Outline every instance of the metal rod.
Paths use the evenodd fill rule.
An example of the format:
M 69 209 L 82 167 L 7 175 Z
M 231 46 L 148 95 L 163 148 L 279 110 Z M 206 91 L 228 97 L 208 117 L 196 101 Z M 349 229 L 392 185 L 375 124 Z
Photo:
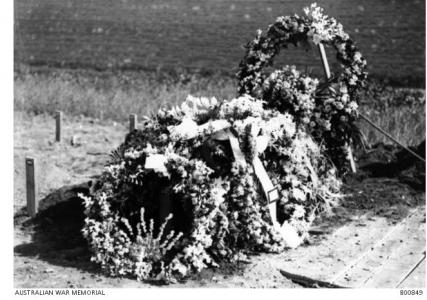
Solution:
M 361 113 L 359 111 L 359 116 L 366 121 L 373 127 L 379 131 L 384 135 L 407 151 L 408 152 L 421 161 L 425 163 L 426 163 L 426 160 L 410 149 L 404 145 L 381 128 L 372 121 L 367 117 Z
M 424 249 L 424 254 L 423 256 L 411 269 L 398 283 L 395 287 L 396 288 L 397 288 L 411 275 L 426 258 L 426 253 Z

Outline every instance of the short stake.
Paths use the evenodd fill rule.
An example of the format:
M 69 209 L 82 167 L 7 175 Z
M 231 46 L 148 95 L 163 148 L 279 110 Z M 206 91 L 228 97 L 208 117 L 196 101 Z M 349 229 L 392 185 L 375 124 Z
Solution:
M 36 190 L 35 169 L 35 160 L 32 158 L 28 157 L 25 159 L 26 169 L 26 184 L 27 206 L 27 210 L 30 216 L 33 217 L 37 214 L 38 206 L 38 204 L 36 200 Z
M 137 115 L 135 114 L 130 114 L 129 119 L 129 132 L 131 132 L 137 128 Z
M 62 119 L 62 115 L 63 117 L 62 111 L 56 111 L 56 142 L 60 142 L 61 140 L 61 133 Z

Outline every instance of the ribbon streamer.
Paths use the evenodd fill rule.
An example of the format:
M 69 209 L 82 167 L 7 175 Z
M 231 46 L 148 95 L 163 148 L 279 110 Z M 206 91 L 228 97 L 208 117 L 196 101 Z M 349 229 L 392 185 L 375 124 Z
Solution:
M 245 157 L 240 148 L 239 142 L 237 137 L 235 137 L 228 129 L 227 134 L 231 147 L 234 157 L 235 161 L 236 161 L 244 166 L 247 166 Z
M 229 140 L 235 161 L 246 167 L 247 165 L 246 158 L 241 150 L 238 138 L 230 131 L 231 124 L 224 120 L 218 120 L 197 126 L 196 130 L 191 130 L 191 135 L 188 130 L 182 137 L 187 140 L 194 138 L 198 135 L 205 132 L 210 132 L 213 139 L 218 140 Z M 257 155 L 252 161 L 252 165 L 254 172 L 260 183 L 266 199 L 271 219 L 275 228 L 279 230 L 281 227 L 277 220 L 277 215 L 276 202 L 279 198 L 279 194 L 278 190 L 273 184 L 259 157 Z M 166 157 L 161 154 L 151 154 L 146 159 L 145 168 L 154 170 L 157 172 L 167 173 L 166 165 Z M 264 152 L 268 144 L 268 139 L 263 136 L 257 136 L 256 139 L 257 143 L 257 147 L 256 147 L 258 154 Z M 181 124 L 170 128 L 169 130 L 171 134 L 179 135 L 186 124 L 184 122 Z M 257 132 L 254 132 L 256 137 Z
M 273 224 L 275 227 L 280 226 L 277 220 L 277 213 L 276 202 L 279 198 L 279 193 L 277 189 L 273 184 L 266 171 L 259 157 L 255 157 L 252 163 L 256 175 L 261 184 L 263 190 L 266 198 L 268 202 L 268 207 Z
M 156 172 L 160 172 L 164 174 L 167 174 L 167 170 L 165 165 L 167 161 L 165 156 L 161 154 L 150 154 L 150 155 L 146 157 L 146 159 L 144 167 L 146 169 L 151 169 L 155 171 Z
M 259 157 L 255 157 L 252 162 L 253 169 L 256 176 L 260 182 L 262 188 L 266 198 L 268 202 L 268 207 L 271 219 L 275 228 L 281 228 L 277 220 L 277 215 L 276 202 L 279 198 L 279 193 L 276 187 L 274 186 Z M 240 148 L 239 142 L 237 138 L 228 130 L 228 136 L 230 143 L 231 147 L 235 160 L 244 165 L 246 165 L 246 161 L 244 156 Z M 260 147 L 260 149 L 265 148 L 261 151 L 264 151 L 266 147 Z

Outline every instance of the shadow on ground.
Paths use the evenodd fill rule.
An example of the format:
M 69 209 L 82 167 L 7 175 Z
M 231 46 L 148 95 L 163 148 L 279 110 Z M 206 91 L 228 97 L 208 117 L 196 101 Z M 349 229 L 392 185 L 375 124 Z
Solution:
M 380 143 L 357 153 L 358 169 L 357 174 L 350 174 L 345 177 L 342 190 L 343 194 L 340 205 L 334 209 L 331 215 L 318 218 L 315 222 L 315 228 L 310 231 L 316 241 L 316 236 L 332 232 L 339 227 L 359 216 L 364 215 L 371 218 L 378 217 L 385 217 L 392 226 L 407 216 L 410 209 L 425 204 L 425 164 L 404 150 L 394 145 Z M 425 157 L 425 140 L 416 147 L 410 147 L 415 152 L 421 157 Z
M 39 202 L 39 211 L 35 218 L 31 218 L 28 214 L 25 207 L 16 213 L 14 217 L 15 230 L 18 229 L 22 231 L 25 236 L 32 236 L 31 242 L 18 243 L 14 248 L 15 254 L 25 257 L 37 258 L 50 264 L 63 267 L 71 267 L 94 274 L 103 274 L 101 268 L 94 263 L 90 262 L 91 255 L 86 241 L 82 235 L 81 230 L 84 224 L 84 205 L 82 199 L 77 196 L 80 193 L 88 194 L 91 183 L 89 182 L 77 185 L 65 186 L 51 193 Z M 190 278 L 195 280 L 202 279 L 207 280 L 217 274 L 229 275 L 241 273 L 245 267 L 245 263 L 236 263 L 222 266 L 218 269 L 207 269 L 202 272 Z M 162 282 L 155 281 L 148 284 L 155 285 L 162 285 Z
M 88 249 L 87 244 L 81 233 L 84 222 L 84 207 L 82 199 L 78 198 L 78 193 L 87 193 L 89 190 L 89 182 L 77 185 L 69 186 L 65 186 L 55 191 L 47 196 L 39 202 L 39 212 L 36 217 L 30 218 L 24 208 L 15 214 L 14 221 L 15 227 L 32 236 L 32 241 L 28 243 L 23 243 L 15 246 L 14 250 L 16 254 L 28 257 L 37 257 L 54 265 L 73 267 L 83 270 L 93 272 L 100 272 L 99 268 L 94 264 L 90 263 L 90 253 Z

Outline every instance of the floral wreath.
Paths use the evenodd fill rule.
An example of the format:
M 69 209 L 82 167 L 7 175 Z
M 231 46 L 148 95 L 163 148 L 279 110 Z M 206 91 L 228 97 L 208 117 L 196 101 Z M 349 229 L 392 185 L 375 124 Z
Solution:
M 259 29 L 254 40 L 248 44 L 246 54 L 240 64 L 237 76 L 239 81 L 238 90 L 240 94 L 248 94 L 266 101 L 269 108 L 275 107 L 283 112 L 288 112 L 293 115 L 297 124 L 305 126 L 316 139 L 326 143 L 326 147 L 330 153 L 336 153 L 337 148 L 346 147 L 355 140 L 357 129 L 354 123 L 357 117 L 357 92 L 365 85 L 366 75 L 366 61 L 356 47 L 354 43 L 344 31 L 343 26 L 334 19 L 323 14 L 323 9 L 313 4 L 309 7 L 304 9 L 305 16 L 301 17 L 297 15 L 280 17 L 272 24 L 264 34 Z M 333 47 L 337 53 L 336 57 L 342 68 L 341 75 L 328 79 L 324 86 L 319 85 L 319 81 L 299 72 L 293 67 L 287 66 L 281 70 L 277 70 L 270 74 L 263 73 L 263 69 L 273 64 L 273 60 L 282 48 L 286 48 L 291 44 L 296 45 L 301 44 L 310 45 L 310 43 L 317 45 L 321 44 Z M 328 91 L 333 91 L 328 95 L 323 92 Z
M 142 130 L 135 131 L 128 135 L 125 142 L 118 150 L 89 195 L 84 196 L 86 218 L 83 232 L 93 252 L 92 260 L 98 263 L 112 275 L 131 275 L 143 280 L 156 278 L 171 281 L 216 264 L 225 259 L 231 260 L 238 259 L 244 251 L 259 251 L 280 252 L 287 246 L 296 246 L 304 240 L 316 213 L 334 202 L 339 194 L 340 182 L 336 177 L 333 169 L 323 157 L 320 149 L 309 136 L 297 128 L 290 115 L 273 110 L 265 109 L 262 101 L 246 95 L 229 101 L 218 102 L 214 99 L 189 97 L 180 107 L 160 111 L 155 118 L 146 121 Z M 286 242 L 283 234 L 274 227 L 260 189 L 260 184 L 255 177 L 252 168 L 231 157 L 230 144 L 222 138 L 228 123 L 227 130 L 237 137 L 243 160 L 251 161 L 255 157 L 259 157 L 278 188 L 279 196 L 277 205 L 280 222 L 287 225 L 280 229 L 291 235 Z M 152 218 L 159 210 L 159 191 L 168 191 L 168 195 L 174 204 L 173 213 L 178 220 L 166 238 L 161 236 L 167 224 L 160 226 L 158 235 L 154 238 L 153 218 L 148 227 L 144 211 Z M 155 224 L 160 224 L 162 220 L 157 219 Z

